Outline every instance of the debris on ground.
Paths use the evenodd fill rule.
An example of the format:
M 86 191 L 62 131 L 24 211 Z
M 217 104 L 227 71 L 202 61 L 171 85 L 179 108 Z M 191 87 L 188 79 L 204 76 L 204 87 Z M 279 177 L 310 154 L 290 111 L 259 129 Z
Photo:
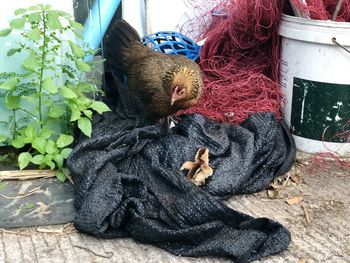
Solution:
M 300 203 L 303 199 L 303 197 L 301 196 L 295 196 L 285 201 L 290 205 L 294 205 Z
M 77 232 L 77 231 L 72 223 L 68 223 L 62 226 L 41 226 L 36 228 L 36 231 L 40 233 L 56 234 L 58 235 L 69 234 Z

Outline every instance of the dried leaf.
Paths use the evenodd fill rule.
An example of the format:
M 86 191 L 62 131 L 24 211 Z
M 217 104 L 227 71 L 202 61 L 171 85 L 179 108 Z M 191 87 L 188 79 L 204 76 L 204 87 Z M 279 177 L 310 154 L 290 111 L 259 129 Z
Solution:
M 197 152 L 195 158 L 195 162 L 187 161 L 181 166 L 180 170 L 189 170 L 187 176 L 194 184 L 198 185 L 202 185 L 204 184 L 206 179 L 213 174 L 213 170 L 209 165 L 209 150 L 206 148 L 200 148 Z
M 40 226 L 36 228 L 36 231 L 40 233 L 44 233 L 57 234 L 61 235 L 64 234 L 69 234 L 75 232 L 77 232 L 76 231 L 73 224 L 71 223 L 67 223 L 66 225 L 57 227 L 58 226 L 44 226 L 40 227 Z
M 29 180 L 39 178 L 48 178 L 53 177 L 55 176 L 53 171 L 49 170 L 13 170 L 9 171 L 0 171 L 0 180 Z
M 296 158 L 296 162 L 301 165 L 308 166 L 310 165 L 309 161 L 308 161 L 303 158 Z
M 30 237 L 31 235 L 29 234 L 17 231 L 6 230 L 4 229 L 0 229 L 0 233 L 11 234 L 17 235 L 21 235 Z
M 283 180 L 280 178 L 276 178 L 270 185 L 270 187 L 272 190 L 281 189 L 283 185 Z
M 301 202 L 303 198 L 302 196 L 297 196 L 293 197 L 285 201 L 290 205 L 294 205 L 297 204 Z
M 0 198 L 1 197 L 5 199 L 8 199 L 13 200 L 27 197 L 38 193 L 42 193 L 45 192 L 39 187 L 37 187 L 31 190 L 27 193 L 20 193 L 19 195 L 15 196 L 7 196 L 0 194 Z
M 305 206 L 304 205 L 302 206 L 304 211 L 305 217 L 306 220 L 309 225 L 311 223 L 310 219 L 309 214 Z
M 295 173 L 291 175 L 291 177 L 292 181 L 298 184 L 301 182 L 301 177 L 299 173 Z
M 277 198 L 278 194 L 279 196 L 279 191 L 277 190 L 267 190 L 267 193 L 268 197 L 272 198 L 273 199 Z

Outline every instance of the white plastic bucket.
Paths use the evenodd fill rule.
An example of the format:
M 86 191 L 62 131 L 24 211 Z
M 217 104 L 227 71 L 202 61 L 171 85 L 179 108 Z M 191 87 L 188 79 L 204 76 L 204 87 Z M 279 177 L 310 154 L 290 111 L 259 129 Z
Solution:
M 314 20 L 283 15 L 279 31 L 282 40 L 281 61 L 281 76 L 280 81 L 283 94 L 286 100 L 283 109 L 285 118 L 291 126 L 298 150 L 310 153 L 315 153 L 331 151 L 336 152 L 343 156 L 350 156 L 350 135 L 346 138 L 344 130 L 350 131 L 350 53 L 334 43 L 333 38 L 346 49 L 350 50 L 350 23 Z

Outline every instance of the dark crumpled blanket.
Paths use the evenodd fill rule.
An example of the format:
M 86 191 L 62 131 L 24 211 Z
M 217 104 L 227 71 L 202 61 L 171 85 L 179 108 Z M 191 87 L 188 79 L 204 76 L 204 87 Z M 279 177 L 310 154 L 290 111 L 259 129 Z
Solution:
M 275 221 L 265 218 L 256 219 L 231 209 L 224 204 L 222 200 L 236 194 L 253 193 L 264 189 L 276 177 L 288 171 L 294 161 L 296 149 L 292 138 L 286 126 L 276 121 L 273 115 L 269 113 L 253 114 L 239 126 L 218 123 L 196 114 L 181 116 L 181 120 L 171 133 L 167 132 L 158 124 L 154 124 L 144 115 L 135 113 L 122 107 L 120 101 L 114 111 L 94 118 L 92 138 L 82 138 L 67 161 L 75 184 L 75 202 L 77 213 L 74 223 L 78 230 L 94 235 L 107 238 L 120 237 L 131 237 L 138 241 L 153 244 L 177 255 L 190 256 L 211 256 L 228 257 L 237 262 L 246 262 L 281 252 L 286 249 L 290 241 L 290 234 L 287 229 Z M 192 160 L 200 147 L 208 147 L 210 163 L 215 172 L 204 187 L 199 187 L 190 182 L 180 168 L 185 161 Z M 119 91 L 118 95 L 126 90 L 122 87 L 116 87 Z

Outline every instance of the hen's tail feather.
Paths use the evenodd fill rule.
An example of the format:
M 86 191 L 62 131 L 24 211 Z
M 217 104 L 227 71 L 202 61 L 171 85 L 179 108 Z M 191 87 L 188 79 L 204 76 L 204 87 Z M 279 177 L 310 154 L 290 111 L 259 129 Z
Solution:
M 108 32 L 105 38 L 104 46 L 105 48 L 104 53 L 106 60 L 106 62 L 112 71 L 116 70 L 126 74 L 128 67 L 128 59 L 125 55 L 124 49 L 129 47 L 134 42 L 141 42 L 140 37 L 137 31 L 128 23 L 124 20 L 118 20 L 113 23 Z

